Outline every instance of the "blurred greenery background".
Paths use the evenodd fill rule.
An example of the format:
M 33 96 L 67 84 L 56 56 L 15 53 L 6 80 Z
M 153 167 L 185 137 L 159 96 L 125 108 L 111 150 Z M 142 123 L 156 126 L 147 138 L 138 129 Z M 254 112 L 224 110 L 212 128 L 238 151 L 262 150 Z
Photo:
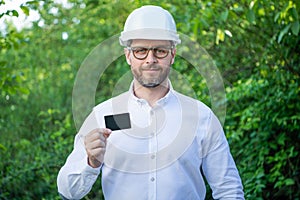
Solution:
M 170 11 L 174 17 L 179 31 L 198 43 L 211 55 L 222 76 L 226 92 L 226 117 L 224 129 L 243 182 L 246 199 L 300 199 L 299 167 L 300 109 L 300 87 L 299 83 L 300 65 L 299 18 L 300 2 L 285 0 L 274 1 L 268 0 L 219 0 L 211 1 L 207 0 L 141 1 L 124 0 L 118 1 L 113 0 L 107 1 L 70 0 L 64 4 L 59 1 L 42 1 L 30 0 L 17 7 L 21 10 L 15 9 L 7 10 L 1 9 L 0 18 L 20 18 L 22 13 L 30 17 L 34 12 L 40 15 L 29 27 L 18 30 L 10 20 L 1 20 L 4 27 L 0 36 L 0 199 L 60 199 L 57 192 L 56 181 L 57 174 L 71 150 L 76 130 L 72 114 L 72 91 L 77 72 L 82 62 L 93 48 L 104 40 L 121 32 L 127 16 L 134 9 L 146 4 L 158 5 Z M 114 86 L 119 77 L 130 70 L 123 57 L 111 64 L 101 77 L 95 98 L 96 104 L 111 97 Z M 205 79 L 199 75 L 189 63 L 179 58 L 173 67 L 188 80 L 198 99 L 211 106 L 210 96 Z M 103 199 L 99 178 L 93 189 L 85 199 Z M 0 0 L 1 7 L 9 0 Z M 212 199 L 209 189 L 206 199 Z

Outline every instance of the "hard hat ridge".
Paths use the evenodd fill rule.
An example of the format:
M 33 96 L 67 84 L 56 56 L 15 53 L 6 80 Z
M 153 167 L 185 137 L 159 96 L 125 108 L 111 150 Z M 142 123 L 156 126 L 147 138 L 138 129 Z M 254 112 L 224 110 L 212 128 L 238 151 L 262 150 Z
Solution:
M 171 14 L 166 10 L 158 6 L 146 5 L 148 6 L 143 6 L 133 11 L 128 17 L 125 23 L 123 32 L 121 33 L 120 40 L 120 45 L 127 46 L 129 41 L 133 39 L 138 39 L 161 40 L 168 40 L 172 41 L 175 45 L 181 42 L 177 33 L 176 26 L 175 22 Z

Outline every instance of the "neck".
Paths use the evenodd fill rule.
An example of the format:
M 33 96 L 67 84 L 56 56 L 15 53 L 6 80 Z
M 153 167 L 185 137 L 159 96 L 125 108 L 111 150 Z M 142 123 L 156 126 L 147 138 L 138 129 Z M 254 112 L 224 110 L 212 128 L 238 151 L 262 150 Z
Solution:
M 145 99 L 149 104 L 152 108 L 155 105 L 156 101 L 157 101 L 162 98 L 168 93 L 169 89 L 169 84 L 167 78 L 165 81 L 156 87 L 152 88 L 149 88 L 145 87 L 138 83 L 138 81 L 134 80 L 134 88 L 133 86 L 135 96 L 136 96 L 139 98 Z

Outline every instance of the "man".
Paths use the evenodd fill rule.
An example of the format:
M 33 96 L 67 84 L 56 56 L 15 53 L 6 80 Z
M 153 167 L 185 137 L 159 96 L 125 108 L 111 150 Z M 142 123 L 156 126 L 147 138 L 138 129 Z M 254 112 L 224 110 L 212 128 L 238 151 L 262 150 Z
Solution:
M 230 153 L 228 144 L 220 123 L 210 109 L 201 102 L 174 91 L 168 77 L 176 52 L 175 46 L 181 42 L 176 31 L 176 24 L 169 12 L 157 6 L 144 6 L 133 11 L 127 19 L 120 40 L 121 45 L 125 46 L 124 50 L 127 62 L 130 66 L 134 78 L 129 91 L 102 103 L 96 106 L 84 122 L 75 138 L 74 149 L 61 169 L 58 176 L 58 190 L 63 197 L 69 199 L 79 199 L 83 197 L 89 192 L 101 172 L 102 179 L 102 187 L 105 199 L 114 200 L 156 199 L 161 200 L 204 199 L 206 194 L 205 185 L 202 174 L 205 176 L 212 190 L 214 199 L 244 199 L 242 184 L 236 166 Z M 115 117 L 114 125 L 116 130 L 109 129 L 106 121 L 109 115 Z M 123 120 L 118 120 L 117 116 L 123 116 Z

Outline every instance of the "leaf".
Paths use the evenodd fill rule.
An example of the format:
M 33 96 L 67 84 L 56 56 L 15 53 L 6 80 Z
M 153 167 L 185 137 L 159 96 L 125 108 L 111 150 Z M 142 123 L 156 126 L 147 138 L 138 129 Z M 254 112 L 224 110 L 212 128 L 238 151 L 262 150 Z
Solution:
M 204 19 L 200 19 L 201 25 L 205 28 L 209 28 L 210 26 L 208 22 L 207 24 L 207 21 L 203 18 Z
M 20 87 L 19 90 L 22 94 L 29 95 L 30 94 L 30 90 L 29 89 L 24 87 Z
M 225 34 L 224 33 L 221 29 L 217 29 L 216 44 L 218 45 L 221 40 L 223 42 L 225 38 Z
M 3 60 L 5 61 L 0 61 L 0 69 L 3 70 L 4 66 L 7 65 L 7 61 Z
M 281 13 L 282 12 L 278 12 L 278 14 L 277 12 L 274 18 L 274 22 L 276 22 L 278 19 Z
M 220 16 L 221 20 L 225 22 L 226 21 L 228 17 L 228 12 L 229 14 L 228 9 L 227 9 L 223 12 L 222 12 Z
M 197 37 L 198 33 L 198 29 L 199 21 L 196 21 L 196 22 L 193 28 L 193 32 L 196 37 Z
M 292 33 L 297 36 L 299 32 L 299 21 L 294 21 L 291 26 Z
M 297 11 L 295 7 L 293 7 L 292 10 L 292 15 L 295 20 L 298 21 L 299 19 Z
M 15 10 L 8 11 L 9 15 L 12 16 L 18 17 L 19 15 L 17 11 L 16 10 Z
M 295 181 L 293 179 L 289 178 L 285 180 L 285 185 L 288 185 L 286 186 L 290 185 L 294 185 L 295 183 Z
M 289 30 L 291 26 L 291 24 L 287 25 L 283 30 L 282 29 L 278 37 L 278 41 L 276 42 L 280 43 L 283 37 Z
M 4 151 L 8 150 L 7 149 L 5 146 L 0 143 L 0 149 Z
M 255 3 L 256 2 L 252 1 L 251 2 L 249 6 L 250 9 L 252 9 Z
M 26 16 L 29 16 L 29 13 L 30 11 L 28 7 L 21 5 L 20 7 Z
M 255 21 L 255 14 L 253 10 L 251 8 L 247 13 L 246 18 L 247 16 L 247 19 L 250 23 L 254 23 Z

